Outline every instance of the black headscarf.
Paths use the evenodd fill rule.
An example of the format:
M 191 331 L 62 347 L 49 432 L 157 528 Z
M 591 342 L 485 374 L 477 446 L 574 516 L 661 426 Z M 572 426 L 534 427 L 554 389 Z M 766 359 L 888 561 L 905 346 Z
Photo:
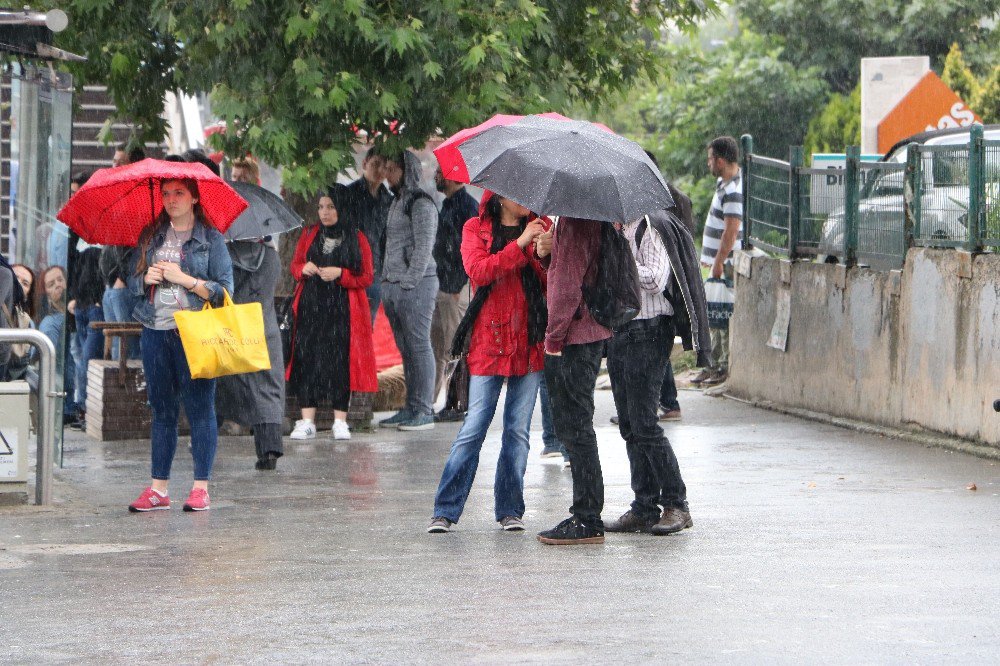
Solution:
M 341 238 L 341 245 L 332 255 L 328 255 L 330 263 L 326 265 L 344 268 L 354 273 L 360 273 L 362 261 L 356 221 L 348 219 L 343 213 L 347 208 L 342 205 L 345 200 L 344 186 L 336 185 L 319 196 L 328 196 L 332 201 L 338 213 L 338 223 L 328 227 L 320 224 L 317 236 L 317 241 L 322 243 L 322 238 Z

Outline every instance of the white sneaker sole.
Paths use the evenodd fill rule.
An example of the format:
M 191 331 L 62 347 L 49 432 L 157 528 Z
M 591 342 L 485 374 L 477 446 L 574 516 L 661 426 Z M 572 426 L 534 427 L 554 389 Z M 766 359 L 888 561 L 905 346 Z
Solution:
M 333 436 L 335 440 L 349 440 L 351 439 L 351 435 L 350 433 L 342 434 L 333 433 Z
M 431 422 L 426 424 L 420 425 L 401 425 L 397 427 L 398 430 L 403 431 L 418 431 L 429 430 L 434 429 L 435 423 Z
M 148 512 L 164 510 L 168 510 L 171 508 L 169 505 L 165 506 L 158 506 L 146 509 L 132 507 L 131 505 L 128 507 L 130 512 Z
M 316 438 L 316 433 L 293 433 L 290 435 L 290 439 L 295 440 L 310 440 Z

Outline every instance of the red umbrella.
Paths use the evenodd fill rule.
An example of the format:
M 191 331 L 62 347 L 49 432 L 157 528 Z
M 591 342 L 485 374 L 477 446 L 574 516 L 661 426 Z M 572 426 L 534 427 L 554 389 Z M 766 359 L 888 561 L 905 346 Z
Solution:
M 450 180 L 466 183 L 470 182 L 470 177 L 463 157 L 459 151 L 459 146 L 464 142 L 493 127 L 512 125 L 529 116 L 497 114 L 479 125 L 461 130 L 450 137 L 433 151 L 438 161 L 444 177 Z M 549 112 L 537 115 L 540 117 L 558 120 L 573 120 L 558 113 Z M 613 132 L 609 127 L 599 123 L 593 123 L 609 132 Z
M 165 180 L 190 179 L 197 181 L 200 195 L 199 201 L 210 224 L 223 233 L 248 205 L 227 183 L 202 164 L 146 159 L 127 166 L 98 170 L 70 199 L 57 215 L 57 219 L 65 223 L 88 243 L 132 246 L 137 244 L 140 233 L 162 210 L 160 183 Z

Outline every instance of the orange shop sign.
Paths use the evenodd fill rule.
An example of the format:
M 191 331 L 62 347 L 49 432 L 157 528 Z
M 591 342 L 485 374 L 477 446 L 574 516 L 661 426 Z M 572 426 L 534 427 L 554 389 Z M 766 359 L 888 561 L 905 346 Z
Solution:
M 928 72 L 878 124 L 878 151 L 884 154 L 897 142 L 919 132 L 937 129 L 968 126 L 981 121 L 951 89 L 933 72 Z

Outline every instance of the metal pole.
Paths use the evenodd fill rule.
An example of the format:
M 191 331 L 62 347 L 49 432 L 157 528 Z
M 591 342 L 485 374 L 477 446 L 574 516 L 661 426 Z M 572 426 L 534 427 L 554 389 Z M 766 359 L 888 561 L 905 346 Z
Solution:
M 801 192 L 800 171 L 804 163 L 803 147 L 799 146 L 791 146 L 789 153 L 789 201 L 788 234 L 787 238 L 789 259 L 794 260 L 798 257 L 798 246 L 801 234 Z
M 969 204 L 967 214 L 967 238 L 966 249 L 970 252 L 974 253 L 982 251 L 981 239 L 982 235 L 983 203 L 985 196 L 985 181 L 984 177 L 985 153 L 983 139 L 983 126 L 977 123 L 971 126 L 968 153 Z
M 56 350 L 50 339 L 39 331 L 31 329 L 0 329 L 0 343 L 29 343 L 38 349 L 40 354 L 38 398 L 39 411 L 37 441 L 36 483 L 35 490 L 36 504 L 47 505 L 51 503 L 52 497 L 51 489 L 55 434 L 56 401 L 66 394 L 55 391 L 56 367 Z
M 855 266 L 857 261 L 858 243 L 859 186 L 860 150 L 858 146 L 849 146 L 846 150 L 846 157 L 844 182 L 845 188 L 844 193 L 845 197 L 844 218 L 845 227 L 844 242 L 844 264 L 849 267 Z
M 741 136 L 742 157 L 742 185 L 743 207 L 743 238 L 742 245 L 744 249 L 751 250 L 753 246 L 752 242 L 751 223 L 749 214 L 750 210 L 749 206 L 750 196 L 750 170 L 752 161 L 753 149 L 753 137 L 749 134 L 745 134 Z

